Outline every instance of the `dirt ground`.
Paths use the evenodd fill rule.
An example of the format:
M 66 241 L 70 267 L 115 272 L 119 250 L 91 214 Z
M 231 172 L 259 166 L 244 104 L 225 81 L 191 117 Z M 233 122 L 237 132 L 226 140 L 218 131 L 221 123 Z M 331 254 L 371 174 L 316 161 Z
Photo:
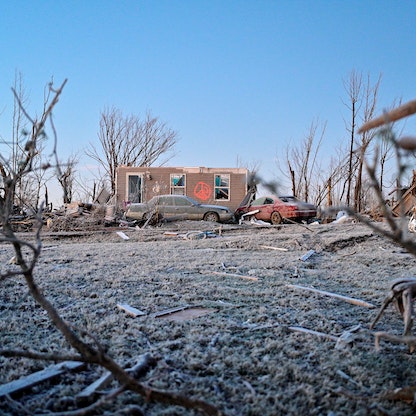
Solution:
M 84 235 L 77 233 L 49 233 L 44 236 L 44 246 L 36 272 L 38 283 L 65 319 L 93 334 L 124 367 L 132 367 L 146 352 L 157 358 L 157 365 L 142 380 L 148 387 L 168 390 L 190 397 L 205 400 L 230 416 L 253 415 L 414 415 L 416 411 L 415 403 L 398 399 L 395 389 L 416 385 L 416 353 L 410 354 L 406 345 L 382 340 L 380 351 L 375 350 L 374 331 L 381 330 L 400 336 L 404 322 L 391 305 L 372 332 L 369 327 L 388 291 L 391 279 L 414 275 L 415 258 L 360 223 L 263 226 L 248 224 L 226 225 L 184 221 L 146 229 L 121 229 L 129 239 L 122 239 L 115 228 Z M 69 351 L 68 347 L 29 295 L 21 276 L 1 281 L 0 304 L 0 330 L 1 348 L 27 348 L 43 352 Z M 89 367 L 78 371 L 72 371 L 9 398 L 0 397 L 0 415 L 44 414 L 74 409 L 75 396 L 104 372 L 100 369 Z M 147 402 L 135 394 L 126 393 L 103 406 L 98 414 L 197 415 L 197 411 Z M 21 378 L 53 364 L 29 359 L 0 357 L 0 385 Z M 365 301 L 376 307 L 354 305 L 344 300 L 308 291 L 297 286 L 313 288 Z M 0 250 L 2 273 L 11 267 L 12 247 L 2 244 Z M 142 316 L 130 317 L 118 304 L 127 304 L 144 312 Z M 178 307 L 187 307 L 182 313 L 157 316 L 159 312 Z M 190 231 L 210 231 L 194 238 Z M 301 329 L 311 330 L 317 333 L 305 333 Z

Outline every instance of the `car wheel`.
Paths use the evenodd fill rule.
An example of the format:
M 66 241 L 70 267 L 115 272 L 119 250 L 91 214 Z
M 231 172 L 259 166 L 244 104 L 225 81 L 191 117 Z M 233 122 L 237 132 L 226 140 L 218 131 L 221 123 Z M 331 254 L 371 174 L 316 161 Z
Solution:
M 219 215 L 217 213 L 213 212 L 208 212 L 203 216 L 204 221 L 215 222 L 219 222 Z
M 273 225 L 281 224 L 283 220 L 281 214 L 279 212 L 275 211 L 271 214 L 270 220 Z

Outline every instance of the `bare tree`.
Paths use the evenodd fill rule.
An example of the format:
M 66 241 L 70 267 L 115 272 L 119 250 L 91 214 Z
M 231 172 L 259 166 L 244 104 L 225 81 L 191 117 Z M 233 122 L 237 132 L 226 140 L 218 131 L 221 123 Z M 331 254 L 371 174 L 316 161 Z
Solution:
M 324 135 L 326 127 L 326 123 L 322 125 L 319 137 L 317 139 L 318 127 L 318 122 L 312 122 L 305 138 L 300 145 L 287 149 L 286 153 L 287 165 L 289 172 L 289 176 L 292 186 L 292 194 L 306 201 L 312 200 L 317 196 L 318 182 L 317 178 L 320 176 L 318 161 L 318 156 L 320 148 Z
M 67 159 L 66 163 L 62 164 L 63 169 L 60 170 L 60 174 L 57 178 L 62 188 L 63 192 L 63 204 L 71 203 L 73 194 L 73 188 L 75 177 L 74 178 L 75 172 L 75 167 L 77 162 L 77 158 L 74 154 Z
M 128 116 L 124 116 L 120 110 L 114 108 L 104 110 L 101 114 L 99 136 L 100 150 L 92 143 L 85 153 L 102 166 L 110 183 L 112 193 L 115 194 L 115 184 L 117 167 L 123 165 L 146 166 L 150 166 L 171 151 L 176 143 L 177 137 L 177 132 L 168 127 L 166 123 L 160 121 L 158 117 L 154 117 L 148 112 L 143 120 L 138 116 L 134 115 Z M 167 160 L 162 161 L 161 165 L 167 162 L 170 158 L 169 156 Z
M 41 232 L 42 226 L 42 208 L 38 209 L 37 216 L 38 221 L 33 243 L 18 237 L 13 230 L 11 222 L 11 216 L 16 187 L 20 180 L 30 173 L 34 168 L 33 160 L 36 156 L 39 139 L 45 136 L 45 126 L 49 119 L 54 134 L 55 144 L 53 154 L 57 162 L 56 145 L 56 133 L 51 116 L 66 83 L 65 80 L 58 89 L 54 89 L 52 84 L 48 84 L 52 95 L 47 97 L 44 110 L 39 120 L 31 118 L 22 106 L 23 112 L 32 125 L 31 132 L 24 147 L 23 157 L 15 170 L 0 154 L 0 171 L 3 181 L 0 193 L 0 218 L 1 224 L 0 241 L 11 245 L 15 251 L 16 265 L 0 272 L 0 283 L 16 276 L 22 276 L 30 294 L 36 302 L 47 314 L 48 318 L 59 331 L 71 348 L 68 353 L 61 350 L 49 353 L 35 351 L 28 349 L 0 349 L 0 357 L 24 357 L 37 360 L 58 361 L 72 360 L 98 365 L 110 371 L 115 379 L 120 383 L 120 387 L 102 399 L 91 405 L 72 414 L 89 414 L 94 411 L 107 400 L 111 400 L 127 390 L 137 393 L 149 400 L 180 406 L 191 409 L 198 410 L 208 415 L 218 415 L 222 413 L 213 406 L 201 400 L 195 400 L 187 397 L 164 391 L 150 388 L 139 382 L 132 373 L 125 370 L 107 354 L 104 347 L 93 335 L 73 326 L 62 317 L 43 292 L 35 278 L 35 270 L 42 248 Z M 148 354 L 144 364 L 150 368 L 157 361 Z M 53 167 L 49 162 L 42 168 L 47 169 Z M 20 105 L 16 92 L 13 92 Z M 56 172 L 61 173 L 59 166 Z
M 384 220 L 382 226 L 348 207 L 344 207 L 345 210 L 379 234 L 384 236 L 402 247 L 416 257 L 416 241 L 409 235 L 410 225 L 409 220 L 406 216 L 405 204 L 400 194 L 399 198 L 400 214 L 397 219 L 390 206 L 384 203 L 386 199 L 377 172 L 379 164 L 379 156 L 378 147 L 376 147 L 372 160 L 363 162 L 371 182 L 371 187 L 377 198 L 378 207 L 382 213 Z M 400 184 L 402 178 L 409 166 L 405 161 L 409 157 L 413 158 L 416 150 L 416 137 L 406 137 L 398 138 L 392 129 L 392 125 L 395 121 L 416 113 L 416 99 L 390 111 L 379 117 L 368 120 L 358 131 L 362 134 L 368 132 L 377 127 L 385 126 L 376 133 L 383 140 L 390 142 L 394 149 L 397 165 L 397 179 Z M 381 338 L 385 338 L 394 342 L 401 342 L 407 344 L 411 353 L 416 349 L 416 337 L 410 334 L 414 316 L 413 306 L 416 292 L 416 278 L 401 278 L 392 282 L 390 291 L 376 317 L 370 325 L 371 330 L 378 321 L 389 303 L 395 303 L 402 316 L 405 326 L 403 336 L 398 336 L 384 332 L 376 332 L 375 337 L 376 347 L 378 346 Z M 416 212 L 414 207 L 414 216 Z
M 351 121 L 347 130 L 350 134 L 349 148 L 348 165 L 348 170 L 346 182 L 346 205 L 350 207 L 351 200 L 352 180 L 353 182 L 354 173 L 356 169 L 356 164 L 357 158 L 354 151 L 355 145 L 355 135 L 358 113 L 360 109 L 362 90 L 362 75 L 354 70 L 350 74 L 348 82 L 344 82 L 344 86 L 348 94 L 349 102 L 345 104 L 351 112 Z
M 354 192 L 354 209 L 359 212 L 363 209 L 363 171 L 365 156 L 375 136 L 375 132 L 370 130 L 361 132 L 361 141 L 359 145 L 359 149 L 357 152 L 357 167 L 356 182 Z M 363 92 L 364 97 L 363 100 L 363 121 L 364 123 L 373 118 L 375 111 L 377 100 L 378 92 L 381 80 L 381 74 L 373 86 L 372 86 L 369 74 Z

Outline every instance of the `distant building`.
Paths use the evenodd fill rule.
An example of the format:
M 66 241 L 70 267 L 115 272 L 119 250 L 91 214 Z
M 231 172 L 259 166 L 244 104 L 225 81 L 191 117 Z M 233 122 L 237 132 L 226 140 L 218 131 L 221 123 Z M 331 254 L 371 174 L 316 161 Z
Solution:
M 193 198 L 200 203 L 226 206 L 233 210 L 237 209 L 247 192 L 248 170 L 244 168 L 218 168 L 196 167 L 141 167 L 121 166 L 117 168 L 116 183 L 116 196 L 117 206 L 123 209 L 128 203 L 145 202 L 156 195 L 169 194 L 186 195 Z

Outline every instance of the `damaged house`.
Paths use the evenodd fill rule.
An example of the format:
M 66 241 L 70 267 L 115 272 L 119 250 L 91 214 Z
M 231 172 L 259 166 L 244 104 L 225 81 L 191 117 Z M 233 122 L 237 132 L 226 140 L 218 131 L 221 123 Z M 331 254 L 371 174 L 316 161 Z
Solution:
M 124 209 L 129 203 L 146 202 L 154 196 L 167 194 L 186 195 L 203 204 L 218 205 L 226 206 L 233 211 L 238 207 L 247 193 L 249 171 L 245 168 L 218 168 L 196 167 L 143 167 L 121 166 L 117 168 L 116 183 L 116 201 L 119 208 Z

